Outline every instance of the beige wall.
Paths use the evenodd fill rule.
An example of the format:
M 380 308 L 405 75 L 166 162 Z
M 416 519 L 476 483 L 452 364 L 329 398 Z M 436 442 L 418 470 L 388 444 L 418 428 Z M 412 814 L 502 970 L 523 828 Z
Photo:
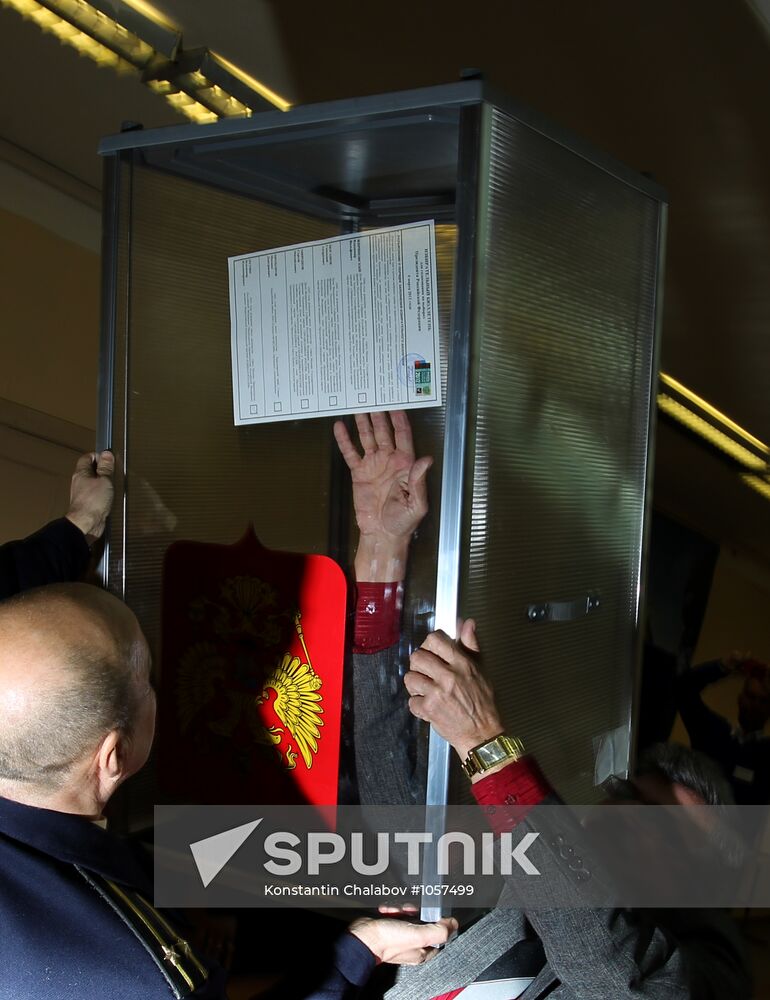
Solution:
M 0 543 L 30 534 L 46 522 L 64 514 L 68 507 L 70 479 L 77 456 L 93 448 L 93 431 L 17 404 L 0 399 L 0 528 Z
M 83 191 L 66 177 L 28 156 L 29 163 L 18 161 L 20 153 L 0 141 L 0 482 L 0 542 L 25 535 L 67 510 L 70 477 L 77 454 L 93 448 L 97 395 L 99 296 L 100 273 L 98 192 Z M 40 171 L 52 176 L 50 184 L 39 178 Z
M 97 254 L 5 209 L 0 208 L 0 314 L 2 321 L 0 340 L 0 397 L 88 428 L 94 428 L 96 418 L 100 263 Z

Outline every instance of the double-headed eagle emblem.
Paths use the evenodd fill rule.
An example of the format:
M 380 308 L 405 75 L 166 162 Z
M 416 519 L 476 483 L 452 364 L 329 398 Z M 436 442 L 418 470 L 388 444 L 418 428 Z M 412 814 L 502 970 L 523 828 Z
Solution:
M 321 703 L 323 697 L 318 693 L 322 682 L 312 669 L 300 622 L 300 613 L 295 614 L 295 625 L 305 657 L 306 663 L 300 657 L 285 653 L 266 680 L 262 693 L 256 700 L 256 706 L 271 706 L 281 723 L 293 738 L 307 768 L 312 768 L 313 754 L 317 753 L 320 728 L 323 724 Z M 281 743 L 285 734 L 284 730 L 274 725 L 265 729 L 276 746 Z M 289 744 L 285 750 L 286 766 L 291 769 L 295 768 L 297 754 Z
M 277 593 L 260 579 L 236 576 L 221 584 L 221 602 L 200 598 L 190 606 L 191 619 L 208 625 L 216 640 L 195 641 L 182 656 L 177 674 L 177 712 L 180 729 L 204 744 L 221 737 L 236 741 L 245 752 L 256 744 L 274 748 L 287 770 L 296 768 L 298 756 L 310 770 L 318 748 L 323 724 L 322 681 L 313 669 L 302 628 L 300 611 L 290 616 L 277 608 Z M 290 619 L 299 639 L 303 656 L 271 653 Z

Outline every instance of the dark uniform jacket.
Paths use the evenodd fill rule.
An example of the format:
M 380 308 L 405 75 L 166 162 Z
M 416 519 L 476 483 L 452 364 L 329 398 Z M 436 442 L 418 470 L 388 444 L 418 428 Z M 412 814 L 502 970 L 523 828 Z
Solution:
M 166 928 L 146 901 L 152 899 L 152 880 L 140 848 L 116 838 L 86 818 L 27 806 L 0 798 L 0 964 L 4 971 L 0 983 L 0 996 L 5 1000 L 48 1000 L 112 998 L 170 999 L 202 987 L 195 996 L 224 997 L 222 971 L 201 966 L 183 952 L 187 951 L 170 925 Z
M 65 518 L 61 518 L 48 524 L 37 532 L 24 539 L 12 541 L 0 546 L 0 601 L 22 591 L 52 583 L 70 582 L 79 580 L 87 568 L 89 557 L 89 550 L 85 537 L 78 527 Z
M 0 985 L 0 1000 L 161 1000 L 189 996 L 209 1000 L 226 997 L 224 970 L 190 950 L 174 916 L 153 909 L 151 866 L 143 848 L 106 831 L 83 817 L 27 806 L 0 797 Z M 330 946 L 327 960 L 307 986 L 281 991 L 287 1000 L 345 1000 L 356 995 L 376 964 L 372 953 L 356 938 L 345 932 Z M 253 942 L 258 960 L 260 941 Z

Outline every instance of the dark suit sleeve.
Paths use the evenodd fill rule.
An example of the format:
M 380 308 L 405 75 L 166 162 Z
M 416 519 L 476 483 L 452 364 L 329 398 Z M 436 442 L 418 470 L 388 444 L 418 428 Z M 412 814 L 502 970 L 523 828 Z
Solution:
M 526 910 L 526 916 L 543 943 L 549 965 L 561 983 L 568 986 L 576 1000 L 594 1000 L 598 997 L 611 997 L 615 1000 L 714 1000 L 750 1000 L 751 985 L 739 936 L 728 914 L 717 911 L 686 911 L 689 924 L 674 934 L 658 925 L 643 911 L 595 908 L 585 909 L 559 908 Z
M 362 805 L 410 805 L 419 801 L 420 791 L 415 765 L 410 755 L 410 743 L 414 735 L 413 722 L 408 706 L 408 694 L 399 670 L 398 646 L 370 654 L 354 653 L 352 657 L 353 691 L 354 750 L 359 798 Z
M 522 880 L 506 885 L 507 904 L 519 905 L 543 944 L 550 970 L 576 1000 L 611 997 L 615 1000 L 716 1000 L 750 1000 L 751 986 L 743 948 L 736 928 L 728 913 L 713 909 L 687 909 L 659 911 L 592 905 L 590 901 L 612 898 L 614 879 L 597 853 L 598 843 L 592 838 L 593 847 L 586 841 L 586 832 L 568 810 L 519 810 L 515 808 L 494 813 L 495 827 L 501 830 L 506 812 L 510 818 L 507 827 L 539 834 L 528 856 L 548 878 L 538 882 L 532 898 L 522 894 Z M 562 805 L 554 794 L 543 801 L 543 806 Z
M 330 983 L 327 991 L 319 994 L 318 1000 L 328 996 L 330 1000 L 337 997 L 352 997 L 358 993 L 358 987 L 365 985 L 375 967 L 376 962 L 374 956 L 360 940 L 350 933 L 345 933 L 335 942 L 335 967 L 343 981 Z
M 79 529 L 64 517 L 50 523 L 29 537 L 0 545 L 0 599 L 4 599 L 25 590 L 52 583 L 77 581 L 83 574 L 88 564 L 89 550 L 85 537 Z
M 281 1000 L 352 1000 L 359 995 L 360 990 L 368 981 L 376 965 L 375 957 L 360 940 L 350 933 L 345 933 L 334 942 L 332 960 L 328 968 L 311 970 L 298 981 L 282 983 L 275 993 L 268 993 L 268 1000 L 277 1000 L 279 993 Z
M 717 742 L 729 736 L 731 727 L 727 719 L 710 709 L 702 700 L 701 693 L 707 686 L 728 676 L 720 661 L 712 661 L 690 669 L 684 672 L 677 681 L 677 705 L 694 749 L 713 752 Z

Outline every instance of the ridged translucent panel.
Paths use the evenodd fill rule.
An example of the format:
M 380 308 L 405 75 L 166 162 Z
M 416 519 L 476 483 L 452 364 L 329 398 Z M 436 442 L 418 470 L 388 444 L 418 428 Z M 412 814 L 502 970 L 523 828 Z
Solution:
M 570 801 L 593 799 L 595 738 L 621 727 L 626 729 L 621 741 L 627 750 L 632 699 L 653 345 L 659 204 L 572 152 L 495 110 L 487 116 L 488 166 L 482 170 L 481 241 L 478 249 L 469 431 L 467 558 L 462 573 L 462 609 L 477 618 L 486 662 L 509 730 L 537 754 L 549 777 Z M 530 604 L 573 600 L 598 593 L 600 608 L 571 622 L 531 621 L 526 614 Z

